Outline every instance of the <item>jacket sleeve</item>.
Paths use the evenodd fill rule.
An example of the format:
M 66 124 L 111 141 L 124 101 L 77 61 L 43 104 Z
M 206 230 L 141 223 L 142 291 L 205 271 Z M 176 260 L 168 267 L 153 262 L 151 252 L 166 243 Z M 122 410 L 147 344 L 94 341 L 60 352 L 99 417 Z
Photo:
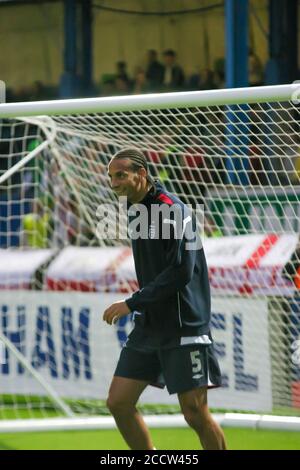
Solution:
M 126 302 L 131 311 L 142 309 L 153 303 L 166 299 L 174 294 L 188 283 L 192 277 L 196 260 L 196 254 L 200 243 L 196 244 L 195 223 L 191 216 L 188 216 L 189 220 L 186 219 L 185 227 L 181 227 L 178 233 L 176 225 L 172 225 L 170 229 L 170 239 L 164 240 L 166 248 L 166 257 L 167 261 L 166 268 L 151 282 L 128 298 Z

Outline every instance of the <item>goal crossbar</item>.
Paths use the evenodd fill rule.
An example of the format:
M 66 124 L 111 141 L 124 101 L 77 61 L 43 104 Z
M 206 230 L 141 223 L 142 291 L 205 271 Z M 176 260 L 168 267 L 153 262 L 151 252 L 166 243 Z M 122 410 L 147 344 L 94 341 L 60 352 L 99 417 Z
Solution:
M 105 97 L 61 100 L 17 103 L 0 104 L 0 118 L 7 118 L 46 115 L 62 115 L 86 113 L 129 111 L 147 110 L 173 108 L 181 108 L 195 106 L 201 107 L 219 105 L 234 105 L 250 103 L 265 103 L 275 101 L 279 102 L 292 100 L 297 98 L 299 90 L 299 83 L 284 85 L 240 88 L 232 89 L 200 91 L 137 95 L 129 96 Z

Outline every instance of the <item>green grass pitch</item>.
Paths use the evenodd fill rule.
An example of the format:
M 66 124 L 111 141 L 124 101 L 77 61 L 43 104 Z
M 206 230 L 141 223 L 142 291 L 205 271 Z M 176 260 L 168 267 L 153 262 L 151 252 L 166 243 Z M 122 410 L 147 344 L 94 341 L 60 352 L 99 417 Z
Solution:
M 124 450 L 128 449 L 117 430 L 100 430 L 98 431 L 47 432 L 30 433 L 0 434 L 0 450 L 104 450 Z M 300 450 L 300 432 L 286 432 L 257 430 L 241 429 L 224 429 L 229 450 Z M 164 429 L 151 429 L 151 434 L 155 446 L 161 450 L 196 450 L 200 448 L 197 437 L 192 430 L 183 428 L 169 428 Z

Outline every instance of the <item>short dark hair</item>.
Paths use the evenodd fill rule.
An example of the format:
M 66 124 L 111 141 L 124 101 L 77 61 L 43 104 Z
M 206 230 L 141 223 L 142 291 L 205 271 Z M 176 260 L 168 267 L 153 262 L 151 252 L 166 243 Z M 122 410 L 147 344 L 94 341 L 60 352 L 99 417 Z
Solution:
M 118 68 L 120 68 L 124 69 L 128 66 L 127 65 L 125 61 L 119 61 L 116 63 Z
M 127 159 L 131 161 L 132 165 L 131 164 L 131 168 L 133 171 L 137 171 L 141 168 L 144 168 L 147 172 L 147 180 L 152 184 L 154 184 L 154 181 L 150 174 L 148 174 L 148 164 L 147 159 L 143 152 L 138 149 L 132 148 L 126 148 L 126 149 L 119 151 L 112 157 L 111 161 L 118 159 Z
M 148 165 L 147 160 L 145 156 L 140 150 L 132 148 L 128 148 L 120 151 L 115 154 L 112 158 L 112 160 L 119 159 L 129 159 L 133 163 L 134 169 L 134 170 L 138 170 L 139 168 L 143 168 L 147 170 L 148 170 Z
M 170 56 L 175 57 L 176 55 L 175 51 L 171 49 L 168 49 L 164 51 L 163 55 L 166 56 Z

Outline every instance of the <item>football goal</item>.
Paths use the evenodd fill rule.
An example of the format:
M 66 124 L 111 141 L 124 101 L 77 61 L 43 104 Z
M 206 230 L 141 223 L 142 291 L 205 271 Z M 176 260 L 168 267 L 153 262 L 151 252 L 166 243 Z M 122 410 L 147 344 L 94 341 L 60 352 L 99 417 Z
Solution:
M 242 425 L 300 429 L 300 295 L 284 268 L 299 243 L 300 225 L 300 142 L 299 83 L 290 85 L 144 95 L 0 104 L 0 430 L 48 429 L 107 426 L 114 425 L 104 403 L 120 350 L 133 326 L 131 316 L 122 319 L 114 326 L 102 323 L 102 311 L 115 300 L 124 298 L 137 288 L 129 239 L 119 233 L 126 233 L 126 214 L 111 190 L 107 173 L 108 162 L 117 151 L 130 147 L 140 149 L 147 157 L 151 175 L 193 208 L 204 206 L 203 243 L 208 263 L 212 297 L 212 333 L 223 376 L 223 388 L 209 392 L 209 403 L 222 425 Z M 142 396 L 140 405 L 154 425 L 182 425 L 176 398 L 150 386 Z M 113 224 L 118 228 L 113 236 L 110 230 Z

